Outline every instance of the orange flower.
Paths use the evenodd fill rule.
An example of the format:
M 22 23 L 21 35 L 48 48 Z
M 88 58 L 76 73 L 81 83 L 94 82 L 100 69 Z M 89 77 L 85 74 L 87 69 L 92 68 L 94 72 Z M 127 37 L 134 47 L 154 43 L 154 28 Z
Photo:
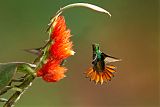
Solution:
M 48 82 L 56 82 L 64 78 L 65 77 L 64 73 L 65 73 L 67 69 L 64 67 L 62 67 L 58 65 L 51 69 L 52 72 L 50 72 L 43 76 L 43 79 Z
M 64 17 L 60 16 L 55 20 L 54 24 L 55 22 L 55 27 L 54 25 L 53 30 L 51 34 L 51 39 L 53 39 L 55 41 L 53 45 L 51 46 L 50 50 L 50 54 L 56 59 L 62 59 L 62 60 L 67 58 L 72 55 L 74 55 L 74 50 L 73 52 L 72 47 L 73 45 L 71 41 L 70 43 L 70 38 L 71 36 L 69 28 L 68 30 L 66 30 L 66 26 Z
M 37 76 L 41 76 L 45 81 L 50 82 L 56 82 L 60 80 L 65 77 L 64 73 L 65 73 L 67 69 L 66 68 L 61 66 L 62 61 L 72 55 L 74 55 L 74 51 L 72 49 L 73 44 L 72 43 L 70 40 L 71 35 L 70 33 L 70 29 L 66 30 L 66 26 L 65 21 L 63 16 L 58 16 L 54 21 L 50 27 L 50 29 L 53 28 L 50 35 L 50 39 L 54 41 L 53 44 L 52 43 L 49 50 L 49 53 L 46 60 L 47 63 L 43 64 L 42 67 L 37 73 Z
M 54 67 L 60 64 L 60 61 L 59 61 L 48 59 L 47 63 L 43 64 L 41 69 L 37 72 L 37 76 L 42 76 L 47 74 L 48 73 L 52 72 L 52 69 L 54 69 Z
M 65 59 L 72 55 L 74 55 L 74 51 L 72 49 L 72 44 L 73 46 L 72 42 L 64 43 L 56 42 L 51 46 L 50 51 L 51 55 L 56 59 Z
M 61 36 L 62 33 L 66 30 L 66 26 L 64 17 L 62 16 L 58 16 L 56 20 L 55 18 L 55 20 L 52 24 L 53 28 L 53 30 L 51 34 L 51 38 L 54 39 L 56 38 L 54 37 L 58 37 Z
M 60 61 L 53 60 L 49 60 L 46 64 L 44 64 L 42 68 L 37 72 L 37 76 L 42 76 L 43 79 L 48 82 L 56 82 L 65 77 L 64 73 L 65 73 L 67 69 L 63 67 L 60 66 Z

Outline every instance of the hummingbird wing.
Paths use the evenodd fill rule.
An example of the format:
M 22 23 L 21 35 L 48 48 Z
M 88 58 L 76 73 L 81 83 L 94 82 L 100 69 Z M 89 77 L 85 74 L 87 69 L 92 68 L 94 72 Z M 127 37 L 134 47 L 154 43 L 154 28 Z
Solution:
M 104 58 L 105 63 L 109 63 L 114 62 L 121 61 L 121 59 L 110 56 L 103 53 L 102 54 L 102 55 Z
M 97 61 L 97 54 L 93 54 L 93 59 L 92 64 L 95 64 Z

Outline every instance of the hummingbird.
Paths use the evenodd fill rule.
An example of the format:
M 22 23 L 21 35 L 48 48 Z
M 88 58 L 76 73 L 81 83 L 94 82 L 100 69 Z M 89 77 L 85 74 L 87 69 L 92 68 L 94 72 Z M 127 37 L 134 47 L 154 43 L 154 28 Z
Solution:
M 100 50 L 99 44 L 92 44 L 93 54 L 92 68 L 91 66 L 87 72 L 86 71 L 87 78 L 88 76 L 91 80 L 92 81 L 94 80 L 96 83 L 96 85 L 99 81 L 101 85 L 102 84 L 104 83 L 102 82 L 107 82 L 108 80 L 110 81 L 112 77 L 114 77 L 113 73 L 117 71 L 115 71 L 116 67 L 114 65 L 110 65 L 110 63 L 114 62 L 121 61 L 121 59 L 113 57 L 102 52 Z

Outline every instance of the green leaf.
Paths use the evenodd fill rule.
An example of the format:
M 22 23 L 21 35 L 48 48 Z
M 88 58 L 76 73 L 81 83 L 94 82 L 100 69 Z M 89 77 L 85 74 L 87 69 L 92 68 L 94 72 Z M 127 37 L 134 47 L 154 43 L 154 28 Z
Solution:
M 13 77 L 16 71 L 17 67 L 18 64 L 16 63 L 0 63 L 0 90 L 9 84 Z

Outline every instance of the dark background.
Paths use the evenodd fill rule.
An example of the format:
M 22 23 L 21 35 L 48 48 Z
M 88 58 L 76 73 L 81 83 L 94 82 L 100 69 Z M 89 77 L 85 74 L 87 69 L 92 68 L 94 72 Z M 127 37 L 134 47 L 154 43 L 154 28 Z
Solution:
M 32 62 L 36 56 L 24 52 L 23 49 L 34 48 L 44 45 L 45 41 L 48 37 L 46 31 L 49 20 L 56 12 L 61 7 L 68 4 L 78 2 L 86 2 L 94 4 L 104 8 L 112 14 L 111 19 L 109 16 L 84 8 L 74 8 L 66 10 L 63 15 L 65 16 L 67 25 L 71 29 L 73 37 L 72 38 L 74 45 L 75 55 L 69 58 L 66 66 L 68 67 L 67 77 L 56 83 L 47 83 L 40 79 L 36 79 L 32 85 L 21 98 L 16 105 L 16 107 L 158 107 L 159 103 L 159 87 L 158 79 L 159 75 L 158 70 L 158 20 L 158 0 L 0 0 L 0 62 L 19 61 L 23 61 Z M 107 54 L 120 58 L 124 61 L 115 63 L 118 71 L 112 81 L 102 85 L 96 85 L 88 80 L 83 73 L 91 66 L 92 56 L 92 51 L 91 44 L 94 43 L 99 43 L 102 51 Z

